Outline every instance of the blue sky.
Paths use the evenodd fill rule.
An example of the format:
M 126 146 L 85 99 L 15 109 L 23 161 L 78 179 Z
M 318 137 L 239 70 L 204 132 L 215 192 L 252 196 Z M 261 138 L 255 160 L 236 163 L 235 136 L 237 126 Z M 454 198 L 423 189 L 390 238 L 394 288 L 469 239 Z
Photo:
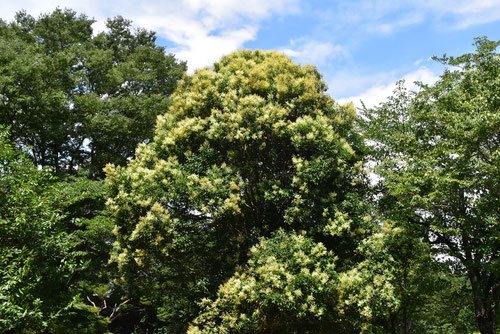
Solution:
M 121 15 L 134 21 L 135 25 L 157 31 L 158 41 L 179 58 L 187 61 L 191 72 L 199 68 L 210 65 L 225 54 L 241 48 L 260 49 L 274 49 L 284 52 L 298 62 L 312 64 L 318 68 L 329 85 L 329 93 L 340 102 L 363 100 L 367 105 L 373 105 L 383 100 L 392 90 L 395 81 L 405 77 L 409 87 L 414 80 L 429 82 L 436 80 L 443 68 L 428 59 L 433 55 L 458 55 L 473 50 L 473 37 L 485 36 L 495 40 L 500 39 L 500 0 L 398 0 L 373 1 L 362 0 L 340 1 L 312 0 L 308 1 L 290 0 L 220 0 L 132 1 L 73 0 L 63 1 L 18 0 L 1 3 L 0 17 L 8 21 L 12 19 L 15 12 L 23 8 L 34 16 L 51 11 L 57 7 L 73 9 L 96 19 L 95 30 L 103 30 L 105 18 Z

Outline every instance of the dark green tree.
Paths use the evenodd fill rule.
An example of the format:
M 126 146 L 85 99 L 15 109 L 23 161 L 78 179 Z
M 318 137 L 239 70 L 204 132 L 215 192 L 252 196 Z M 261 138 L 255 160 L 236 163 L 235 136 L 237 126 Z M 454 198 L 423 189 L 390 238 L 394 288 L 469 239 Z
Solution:
M 496 315 L 500 301 L 500 134 L 500 59 L 497 49 L 499 42 L 480 38 L 475 41 L 476 51 L 459 57 L 436 58 L 448 67 L 435 85 L 428 86 L 422 85 L 420 93 L 413 95 L 400 90 L 391 100 L 368 113 L 367 133 L 373 144 L 375 161 L 379 162 L 378 172 L 382 178 L 381 184 L 383 197 L 380 203 L 386 214 L 396 221 L 406 222 L 429 242 L 436 258 L 449 261 L 449 268 L 456 272 L 461 272 L 469 279 L 478 327 L 481 333 L 491 334 L 496 332 Z
M 133 156 L 137 144 L 150 140 L 157 115 L 164 113 L 168 105 L 169 97 L 185 70 L 185 65 L 179 62 L 171 55 L 166 55 L 163 47 L 156 46 L 156 33 L 142 29 L 134 30 L 130 21 L 118 17 L 107 20 L 107 30 L 94 36 L 92 28 L 93 20 L 69 10 L 56 9 L 53 13 L 43 15 L 36 19 L 23 12 L 18 13 L 14 22 L 0 24 L 0 123 L 11 127 L 11 139 L 21 148 L 28 149 L 35 165 L 50 166 L 58 173 L 73 173 L 83 169 L 92 177 L 103 177 L 102 169 L 107 162 L 123 164 Z
M 169 102 L 169 97 L 185 70 L 185 64 L 177 62 L 172 55 L 166 55 L 164 48 L 157 46 L 155 33 L 141 29 L 133 29 L 131 22 L 120 17 L 108 20 L 106 32 L 93 35 L 92 27 L 93 20 L 69 10 L 56 9 L 53 13 L 43 15 L 36 19 L 21 11 L 11 23 L 0 22 L 0 123 L 10 126 L 10 138 L 18 148 L 26 152 L 37 166 L 49 166 L 58 178 L 52 178 L 43 193 L 47 202 L 44 210 L 57 213 L 56 232 L 64 235 L 61 245 L 69 254 L 78 254 L 78 262 L 71 277 L 63 289 L 55 280 L 51 287 L 52 295 L 26 298 L 26 303 L 33 302 L 33 308 L 24 310 L 41 314 L 44 325 L 35 331 L 67 332 L 68 328 L 80 332 L 103 332 L 109 321 L 115 319 L 120 305 L 121 290 L 112 283 L 115 270 L 108 262 L 113 241 L 112 222 L 105 208 L 106 186 L 99 180 L 103 175 L 102 168 L 108 162 L 123 164 L 133 156 L 137 143 L 150 141 L 157 115 L 165 112 Z M 49 249 L 44 255 L 48 258 L 59 259 L 59 249 Z M 37 311 L 37 299 L 43 305 L 52 305 L 50 310 Z M 31 191 L 21 182 L 19 191 Z M 47 320 L 57 313 L 57 321 Z M 27 262 L 18 262 L 22 270 Z M 43 265 L 44 258 L 39 258 L 39 265 Z M 55 298 L 60 298 L 62 302 L 54 303 Z M 71 304 L 63 304 L 70 297 Z M 53 270 L 49 263 L 47 270 Z

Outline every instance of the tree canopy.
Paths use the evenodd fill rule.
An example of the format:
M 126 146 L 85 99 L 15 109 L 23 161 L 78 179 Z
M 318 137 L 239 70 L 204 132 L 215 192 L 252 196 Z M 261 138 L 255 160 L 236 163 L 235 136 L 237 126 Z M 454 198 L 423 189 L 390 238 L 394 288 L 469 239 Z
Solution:
M 11 138 L 19 148 L 28 149 L 35 165 L 50 166 L 59 173 L 74 173 L 82 168 L 93 177 L 103 177 L 102 169 L 106 163 L 124 164 L 133 156 L 137 144 L 150 140 L 157 115 L 163 113 L 167 108 L 169 97 L 185 70 L 185 64 L 179 62 L 171 55 L 166 55 L 163 47 L 157 46 L 155 33 L 142 29 L 134 30 L 130 21 L 118 17 L 108 20 L 106 24 L 107 30 L 93 35 L 93 20 L 69 10 L 56 9 L 53 13 L 41 15 L 37 20 L 24 12 L 19 12 L 12 23 L 0 23 L 0 60 L 2 67 L 0 74 L 0 123 L 10 126 Z

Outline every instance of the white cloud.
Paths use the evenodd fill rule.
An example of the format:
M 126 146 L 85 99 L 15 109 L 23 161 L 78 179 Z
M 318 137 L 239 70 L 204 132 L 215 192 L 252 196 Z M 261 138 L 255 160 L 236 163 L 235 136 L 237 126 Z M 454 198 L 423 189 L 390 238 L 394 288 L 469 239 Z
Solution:
M 449 15 L 452 16 L 453 22 L 452 28 L 460 29 L 464 29 L 472 26 L 484 24 L 496 21 L 500 19 L 500 1 L 496 0 L 477 0 L 473 1 L 467 0 L 443 0 L 439 1 L 431 0 L 425 0 L 423 1 L 419 1 L 417 6 L 425 10 L 428 10 L 436 15 L 443 16 Z
M 324 65 L 327 61 L 335 57 L 344 57 L 348 56 L 348 51 L 346 47 L 341 45 L 320 41 L 302 39 L 300 40 L 291 40 L 291 48 L 285 48 L 280 50 L 297 61 L 304 64 L 310 64 L 316 66 Z
M 0 17 L 10 21 L 17 10 L 24 9 L 34 16 L 52 11 L 57 7 L 74 9 L 98 20 L 94 28 L 100 30 L 104 28 L 104 20 L 109 17 L 120 15 L 131 20 L 138 26 L 156 31 L 160 37 L 166 38 L 174 43 L 172 50 L 181 60 L 187 60 L 190 71 L 202 67 L 210 65 L 223 55 L 243 47 L 244 43 L 255 39 L 261 22 L 275 15 L 282 15 L 299 12 L 299 0 L 246 0 L 244 4 L 238 0 L 199 0 L 163 1 L 159 0 L 141 1 L 114 1 L 82 0 L 50 1 L 20 0 L 6 4 L 2 4 L 0 11 Z
M 98 8 L 98 12 L 102 6 L 99 1 L 94 0 L 84 1 L 77 1 L 71 0 L 67 1 L 49 0 L 44 1 L 30 0 L 19 0 L 17 1 L 6 1 L 2 2 L 2 6 L 0 8 L 0 17 L 5 20 L 9 21 L 13 19 L 16 12 L 22 10 L 26 10 L 30 14 L 37 17 L 41 14 L 53 11 L 56 7 L 65 8 L 71 8 L 77 10 L 90 16 L 96 16 L 97 19 L 103 16 L 95 14 L 96 10 L 92 14 L 92 8 Z
M 373 72 L 364 73 L 354 69 L 346 69 L 337 71 L 333 70 L 333 75 L 327 77 L 329 89 L 329 93 L 336 98 L 343 98 L 356 95 L 360 92 L 364 92 L 370 87 L 382 85 L 395 81 L 398 77 L 398 73 L 395 71 Z
M 159 35 L 177 44 L 170 50 L 181 59 L 187 60 L 190 71 L 210 65 L 224 55 L 243 47 L 244 43 L 255 39 L 259 28 L 259 23 L 275 14 L 284 14 L 296 12 L 298 8 L 297 0 L 280 0 L 276 1 L 254 0 L 247 0 L 243 6 L 239 0 L 185 0 L 174 5 L 166 5 L 160 1 L 149 1 L 149 11 L 136 14 L 132 12 L 128 16 L 139 25 L 157 31 Z
M 383 33 L 391 33 L 401 28 L 423 22 L 425 17 L 431 19 L 441 27 L 447 27 L 453 29 L 464 29 L 469 27 L 488 23 L 500 20 L 500 1 L 496 0 L 412 0 L 403 2 L 392 0 L 379 0 L 374 3 L 384 3 L 386 6 L 378 6 L 372 5 L 378 9 L 375 18 L 365 11 L 362 19 L 366 21 L 375 20 L 381 23 L 367 25 L 377 31 Z
M 333 2 L 326 8 L 318 8 L 315 14 L 325 28 L 325 32 L 338 37 L 340 35 L 347 38 L 360 34 L 391 34 L 407 27 L 419 24 L 430 24 L 441 30 L 446 29 L 458 30 L 470 27 L 493 22 L 500 20 L 500 0 L 404 0 L 354 0 L 352 1 Z
M 386 100 L 392 93 L 396 86 L 396 79 L 388 83 L 375 85 L 367 89 L 359 95 L 339 99 L 338 102 L 341 104 L 352 102 L 358 107 L 362 107 L 361 100 L 365 106 L 369 108 L 377 105 Z M 401 78 L 405 80 L 405 87 L 410 90 L 415 90 L 418 88 L 415 84 L 415 80 L 427 84 L 432 84 L 437 80 L 439 76 L 428 68 L 423 66 L 416 70 L 408 73 Z
M 417 13 L 413 12 L 415 13 L 410 13 L 400 18 L 391 21 L 389 20 L 382 23 L 376 23 L 372 25 L 369 25 L 370 30 L 384 34 L 390 34 L 405 27 L 417 24 L 423 21 L 424 17 L 421 13 Z
M 424 58 L 420 58 L 416 60 L 413 62 L 413 66 L 419 66 L 426 61 L 431 60 L 431 57 L 427 58 L 428 59 Z
M 217 61 L 222 56 L 227 54 L 242 47 L 244 42 L 255 39 L 257 28 L 249 26 L 236 30 L 225 31 L 218 35 L 201 34 L 185 40 L 179 43 L 179 47 L 175 48 L 172 50 L 178 58 L 187 60 L 190 70 L 197 69 L 210 65 Z

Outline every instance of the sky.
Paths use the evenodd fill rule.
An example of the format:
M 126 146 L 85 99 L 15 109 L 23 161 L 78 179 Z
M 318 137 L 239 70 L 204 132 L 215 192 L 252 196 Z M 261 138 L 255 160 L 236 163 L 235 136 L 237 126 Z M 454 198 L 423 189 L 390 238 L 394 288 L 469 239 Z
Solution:
M 316 65 L 329 87 L 328 92 L 341 104 L 352 100 L 357 106 L 362 101 L 368 106 L 376 105 L 390 95 L 397 80 L 405 79 L 408 87 L 415 88 L 414 81 L 433 83 L 444 68 L 429 58 L 445 54 L 457 56 L 474 50 L 474 37 L 486 36 L 493 40 L 500 40 L 500 0 L 329 0 L 137 0 L 69 0 L 65 1 L 51 0 L 0 0 L 0 17 L 5 21 L 11 21 L 17 11 L 24 9 L 34 17 L 53 11 L 56 7 L 69 8 L 95 19 L 94 30 L 103 31 L 106 18 L 120 15 L 133 21 L 135 26 L 156 31 L 158 38 L 157 42 L 178 58 L 187 61 L 189 72 L 211 65 L 225 55 L 239 49 L 260 49 L 281 51 L 298 63 Z

